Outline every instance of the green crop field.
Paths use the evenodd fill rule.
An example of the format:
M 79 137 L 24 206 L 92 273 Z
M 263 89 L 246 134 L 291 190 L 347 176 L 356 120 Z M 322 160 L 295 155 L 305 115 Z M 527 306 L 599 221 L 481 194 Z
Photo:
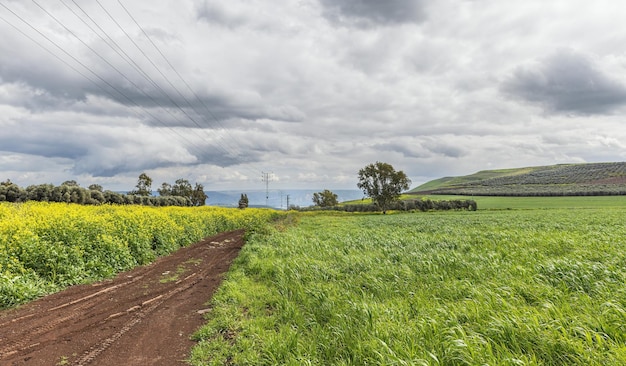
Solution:
M 579 209 L 480 210 L 475 212 L 436 212 L 392 215 L 306 214 L 299 216 L 299 223 L 287 225 L 267 236 L 255 236 L 244 248 L 212 302 L 206 325 L 195 335 L 200 342 L 191 355 L 194 365 L 277 365 L 626 365 L 626 240 L 625 207 Z
M 426 195 L 404 194 L 399 198 L 402 200 L 411 200 L 428 199 L 433 201 L 452 200 L 472 200 L 477 202 L 478 210 L 530 209 L 561 209 L 614 208 L 626 207 L 626 196 L 571 196 L 549 197 L 517 197 L 495 196 L 474 196 L 452 195 Z M 342 205 L 357 204 L 371 204 L 371 199 L 366 199 L 342 202 Z
M 408 199 L 429 199 L 434 201 L 441 200 L 473 200 L 477 202 L 479 210 L 527 209 L 579 209 L 602 208 L 626 208 L 626 196 L 573 196 L 551 197 L 508 197 L 486 196 L 469 196 L 447 195 L 428 195 L 424 196 L 404 195 L 403 198 Z

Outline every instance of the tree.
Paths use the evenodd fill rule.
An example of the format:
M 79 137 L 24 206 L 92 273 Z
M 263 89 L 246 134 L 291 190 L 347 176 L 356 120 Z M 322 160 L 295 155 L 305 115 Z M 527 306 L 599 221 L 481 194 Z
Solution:
M 23 201 L 27 199 L 27 195 L 25 191 L 20 188 L 17 184 L 12 183 L 8 180 L 0 185 L 0 200 L 4 201 L 13 202 L 19 202 Z
M 165 182 L 163 182 L 160 189 L 159 187 L 157 190 L 157 192 L 158 192 L 160 196 L 172 196 L 172 187 L 169 183 Z
M 391 203 L 399 198 L 400 194 L 404 191 L 409 189 L 411 182 L 403 171 L 396 171 L 390 164 L 379 162 L 368 165 L 358 172 L 359 179 L 358 188 L 362 189 L 365 195 L 371 198 L 374 203 L 382 210 L 384 214 Z
M 137 190 L 136 190 L 129 192 L 130 195 L 145 196 L 150 196 L 152 193 L 151 189 L 152 179 L 144 172 L 145 173 L 141 173 L 138 179 L 138 182 L 136 186 Z
M 239 201 L 238 202 L 238 208 L 243 209 L 247 208 L 249 203 L 249 201 L 247 195 L 248 194 L 241 194 L 241 197 Z
M 88 188 L 90 191 L 94 191 L 103 192 L 103 187 L 101 185 L 97 184 L 92 184 L 88 186 Z
M 64 182 L 60 185 L 63 185 L 71 187 L 77 187 L 80 185 L 74 180 L 69 180 Z
M 313 202 L 315 206 L 324 207 L 330 207 L 338 205 L 338 196 L 329 190 L 325 189 L 325 190 L 321 192 L 317 192 L 313 194 Z
M 101 204 L 105 202 L 105 198 L 103 192 L 100 190 L 89 189 L 89 196 L 88 203 L 91 204 Z
M 177 179 L 171 189 L 171 194 L 174 196 L 179 196 L 184 197 L 191 198 L 193 190 L 193 188 L 191 184 L 188 180 L 184 179 L 180 178 L 182 179 Z
M 38 201 L 42 202 L 46 202 L 50 200 L 54 186 L 51 184 L 41 184 L 39 185 L 31 185 L 26 188 L 27 196 L 28 200 Z
M 204 191 L 204 189 L 203 185 L 199 183 L 195 183 L 195 186 L 189 198 L 190 198 L 193 206 L 204 206 L 206 201 L 208 197 Z

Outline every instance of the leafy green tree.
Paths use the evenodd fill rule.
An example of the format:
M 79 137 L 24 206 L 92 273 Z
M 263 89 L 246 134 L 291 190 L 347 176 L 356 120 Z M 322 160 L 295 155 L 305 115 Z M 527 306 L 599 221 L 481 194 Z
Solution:
M 177 179 L 173 185 L 166 182 L 163 182 L 157 190 L 160 196 L 168 199 L 163 201 L 154 201 L 153 206 L 157 202 L 161 205 L 196 206 L 201 206 L 205 205 L 206 200 L 208 197 L 204 191 L 203 185 L 196 182 L 194 187 L 188 180 L 180 178 L 182 179 Z M 176 199 L 181 197 L 181 200 Z
M 247 208 L 249 204 L 249 201 L 247 195 L 242 193 L 241 196 L 240 200 L 238 202 L 238 208 L 243 209 Z
M 160 196 L 172 196 L 172 188 L 171 184 L 167 183 L 168 182 L 163 182 L 160 188 L 157 189 L 157 193 L 158 192 Z
M 203 185 L 199 183 L 195 183 L 195 186 L 191 194 L 190 198 L 193 206 L 204 206 L 206 201 L 208 197 L 204 191 L 204 189 Z
M 26 191 L 28 195 L 28 200 L 38 201 L 45 202 L 50 200 L 54 186 L 51 184 L 41 184 L 39 185 L 33 185 L 26 187 Z
M 102 191 L 90 189 L 88 192 L 89 192 L 89 198 L 86 203 L 93 204 L 101 204 L 105 202 L 105 198 L 103 193 Z
M 392 165 L 381 162 L 377 162 L 368 165 L 359 171 L 358 175 L 359 179 L 358 187 L 363 191 L 365 195 L 371 198 L 383 212 L 384 215 L 390 204 L 398 199 L 402 192 L 409 189 L 411 182 L 404 172 L 395 170 Z
M 68 187 L 63 185 L 59 186 L 55 186 L 52 190 L 50 200 L 54 202 L 65 202 L 64 199 L 64 193 L 66 193 L 68 189 Z
M 92 184 L 88 186 L 88 188 L 90 191 L 94 191 L 103 192 L 103 187 L 101 185 L 97 184 Z
M 128 193 L 131 195 L 142 196 L 149 196 L 152 194 L 151 187 L 152 183 L 152 179 L 144 172 L 138 177 L 138 182 L 136 186 L 137 189 Z
M 125 202 L 125 195 L 115 192 L 109 190 L 105 190 L 107 191 L 103 192 L 104 198 L 106 203 L 115 204 L 124 204 Z
M 86 201 L 88 197 L 87 190 L 81 188 L 77 185 L 75 186 L 71 186 L 69 191 L 70 193 L 70 202 L 73 203 L 81 204 L 85 204 Z
M 80 185 L 74 180 L 69 180 L 64 182 L 60 185 L 64 185 L 70 187 L 77 187 Z
M 317 192 L 313 194 L 313 202 L 315 206 L 324 207 L 332 207 L 338 204 L 338 195 L 329 190 L 325 189 L 325 190 L 321 192 Z
M 8 180 L 1 185 L 0 186 L 0 201 L 17 202 L 21 202 L 27 200 L 27 195 L 26 191 L 22 189 L 16 184 L 12 183 Z
M 193 188 L 193 187 L 189 181 L 181 178 L 176 180 L 174 185 L 172 187 L 171 192 L 173 196 L 177 196 L 190 198 L 192 196 Z

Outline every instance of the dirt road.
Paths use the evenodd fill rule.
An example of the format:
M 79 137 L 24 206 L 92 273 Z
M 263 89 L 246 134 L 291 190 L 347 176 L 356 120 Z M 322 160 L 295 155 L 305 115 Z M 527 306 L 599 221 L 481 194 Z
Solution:
M 243 244 L 243 231 L 235 231 L 217 235 L 180 250 L 151 264 L 118 275 L 115 279 L 90 285 L 77 286 L 17 308 L 0 312 L 0 365 L 184 365 L 193 343 L 188 337 L 203 323 L 203 315 L 208 301 Z

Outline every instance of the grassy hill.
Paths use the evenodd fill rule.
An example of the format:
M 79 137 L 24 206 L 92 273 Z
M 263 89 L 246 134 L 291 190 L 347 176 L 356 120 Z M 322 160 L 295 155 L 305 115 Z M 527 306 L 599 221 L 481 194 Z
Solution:
M 467 176 L 441 178 L 425 183 L 407 193 L 411 194 L 482 195 L 487 196 L 531 196 L 626 195 L 626 162 L 606 163 L 564 164 L 557 165 L 481 171 Z

